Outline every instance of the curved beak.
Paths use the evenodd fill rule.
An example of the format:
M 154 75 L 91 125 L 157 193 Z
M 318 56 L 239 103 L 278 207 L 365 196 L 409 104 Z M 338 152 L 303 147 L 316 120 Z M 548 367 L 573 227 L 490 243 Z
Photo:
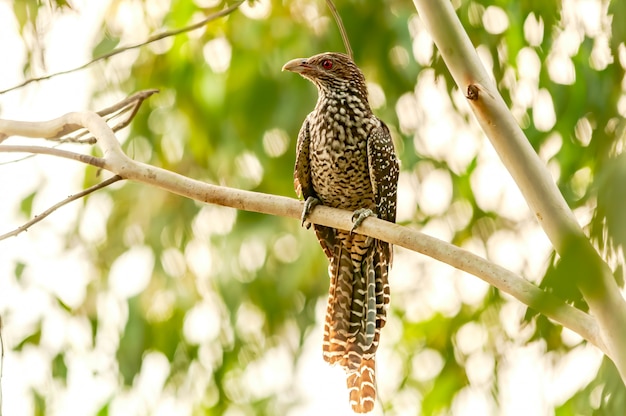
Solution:
M 310 66 L 308 66 L 306 58 L 297 58 L 287 62 L 282 68 L 282 71 L 288 71 L 297 73 L 301 73 L 307 69 L 310 69 Z

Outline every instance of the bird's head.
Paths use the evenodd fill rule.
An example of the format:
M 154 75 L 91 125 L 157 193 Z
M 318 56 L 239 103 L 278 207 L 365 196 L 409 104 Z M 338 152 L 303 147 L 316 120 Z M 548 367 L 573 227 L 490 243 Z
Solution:
M 297 73 L 313 82 L 321 92 L 334 91 L 345 91 L 355 93 L 367 98 L 367 92 L 365 79 L 362 73 L 350 57 L 344 54 L 331 52 L 327 52 L 307 58 L 299 58 L 291 60 L 282 67 L 282 71 L 288 71 Z

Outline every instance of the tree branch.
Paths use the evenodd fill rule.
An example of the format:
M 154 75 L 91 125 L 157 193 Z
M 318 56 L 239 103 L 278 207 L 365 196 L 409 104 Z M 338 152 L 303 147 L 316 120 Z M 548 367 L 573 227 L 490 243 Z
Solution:
M 194 24 L 179 29 L 163 32 L 152 36 L 143 42 L 123 47 L 117 48 L 105 54 L 99 56 L 84 64 L 74 68 L 39 77 L 28 79 L 19 84 L 4 90 L 0 90 L 0 95 L 23 87 L 31 83 L 46 80 L 61 75 L 72 73 L 86 68 L 96 62 L 104 60 L 129 50 L 135 49 L 165 38 L 174 36 L 201 28 L 209 22 L 229 14 L 236 10 L 246 0 L 238 0 L 232 5 L 218 12 L 211 14 L 204 19 Z
M 42 213 L 21 226 L 10 232 L 0 235 L 0 240 L 3 240 L 13 236 L 17 236 L 21 232 L 25 231 L 33 225 L 41 221 L 61 207 L 73 201 L 81 198 L 87 195 L 112 184 L 122 179 L 120 176 L 116 175 L 104 181 L 78 193 L 70 196 L 49 208 Z
M 54 136 L 68 125 L 84 127 L 97 138 L 104 157 L 98 160 L 103 168 L 123 178 L 155 186 L 173 193 L 199 201 L 267 214 L 300 219 L 303 203 L 295 199 L 212 185 L 130 159 L 123 152 L 112 130 L 100 116 L 92 112 L 74 112 L 50 121 L 37 123 L 15 122 L 0 119 L 0 134 L 47 138 Z M 514 297 L 582 336 L 602 350 L 605 354 L 610 355 L 599 334 L 597 326 L 592 317 L 545 292 L 513 273 L 465 250 L 406 227 L 369 217 L 357 230 L 357 232 L 422 253 L 476 276 Z M 307 218 L 310 222 L 349 231 L 352 226 L 352 212 L 319 206 Z M 11 146 L 0 145 L 0 152 Z
M 449 0 L 414 0 L 415 7 L 431 35 L 452 75 L 461 91 L 467 91 L 468 102 L 481 126 L 518 186 L 534 214 L 558 253 L 562 256 L 571 252 L 572 246 L 585 253 L 595 268 L 593 275 L 585 276 L 579 281 L 579 287 L 597 320 L 601 330 L 602 337 L 621 375 L 622 381 L 626 381 L 626 305 L 608 266 L 600 257 L 585 235 L 558 189 L 545 165 L 533 150 L 480 61 Z

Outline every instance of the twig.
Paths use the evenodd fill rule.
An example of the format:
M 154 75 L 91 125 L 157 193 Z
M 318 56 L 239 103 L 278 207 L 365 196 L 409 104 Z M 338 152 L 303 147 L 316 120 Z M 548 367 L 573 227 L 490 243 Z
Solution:
M 96 113 L 104 118 L 107 122 L 130 111 L 130 114 L 121 121 L 110 128 L 115 132 L 127 127 L 135 116 L 143 101 L 159 91 L 160 90 L 154 89 L 140 91 L 112 106 L 96 112 Z M 74 136 L 69 137 L 65 136 L 58 138 L 51 138 L 48 140 L 58 141 L 62 143 L 71 143 L 92 144 L 96 144 L 96 138 L 92 136 L 87 136 L 88 133 L 87 129 L 81 129 L 82 131 Z
M 80 192 L 70 196 L 56 204 L 55 204 L 40 214 L 16 229 L 10 232 L 0 235 L 0 241 L 19 234 L 24 231 L 26 231 L 31 226 L 41 221 L 58 209 L 67 204 L 114 183 L 122 179 L 123 179 L 120 175 L 116 175 L 102 182 Z
M 211 14 L 199 22 L 183 28 L 164 32 L 152 36 L 140 43 L 115 49 L 105 54 L 99 56 L 91 60 L 86 63 L 74 68 L 39 77 L 28 79 L 21 83 L 5 90 L 0 90 L 0 95 L 23 87 L 33 82 L 37 82 L 49 79 L 61 75 L 72 73 L 84 69 L 96 62 L 104 60 L 129 50 L 135 49 L 165 38 L 174 36 L 201 28 L 208 23 L 221 17 L 228 15 L 237 9 L 245 0 L 239 0 L 232 5 L 218 12 Z
M 342 18 L 338 12 L 334 3 L 332 0 L 326 0 L 327 5 L 331 12 L 336 22 L 341 34 L 344 45 L 346 49 L 346 54 L 352 59 L 354 59 L 352 50 L 347 33 L 343 24 Z
M 0 145 L 0 152 L 15 153 L 27 153 L 32 154 L 20 160 L 22 160 L 34 154 L 43 154 L 55 156 L 77 161 L 100 168 L 105 168 L 105 160 L 94 156 L 77 153 L 52 147 L 23 145 Z
M 449 0 L 414 0 L 415 7 L 431 35 L 460 90 L 468 92 L 468 102 L 485 133 L 518 186 L 524 197 L 558 253 L 562 256 L 574 245 L 590 256 L 588 261 L 597 266 L 596 275 L 584 276 L 579 282 L 580 288 L 601 330 L 601 334 L 610 356 L 617 366 L 623 381 L 626 381 L 626 304 L 607 264 L 602 260 L 585 235 L 558 189 L 544 163 L 540 160 L 512 115 L 479 59 Z
M 148 90 L 143 90 L 139 91 L 117 103 L 111 106 L 96 112 L 99 115 L 104 117 L 112 114 L 130 106 L 138 107 L 142 104 L 144 100 L 159 92 L 159 89 L 150 89 Z

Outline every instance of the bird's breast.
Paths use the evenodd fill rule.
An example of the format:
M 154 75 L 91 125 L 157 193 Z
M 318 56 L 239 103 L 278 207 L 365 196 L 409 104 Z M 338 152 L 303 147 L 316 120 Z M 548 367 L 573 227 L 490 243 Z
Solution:
M 310 150 L 311 176 L 313 188 L 324 205 L 351 210 L 373 207 L 373 194 L 369 172 L 367 152 L 367 139 L 369 132 L 373 127 L 369 119 L 355 117 L 353 113 L 346 111 L 343 107 L 329 106 L 328 111 L 317 115 L 320 122 L 312 123 Z

